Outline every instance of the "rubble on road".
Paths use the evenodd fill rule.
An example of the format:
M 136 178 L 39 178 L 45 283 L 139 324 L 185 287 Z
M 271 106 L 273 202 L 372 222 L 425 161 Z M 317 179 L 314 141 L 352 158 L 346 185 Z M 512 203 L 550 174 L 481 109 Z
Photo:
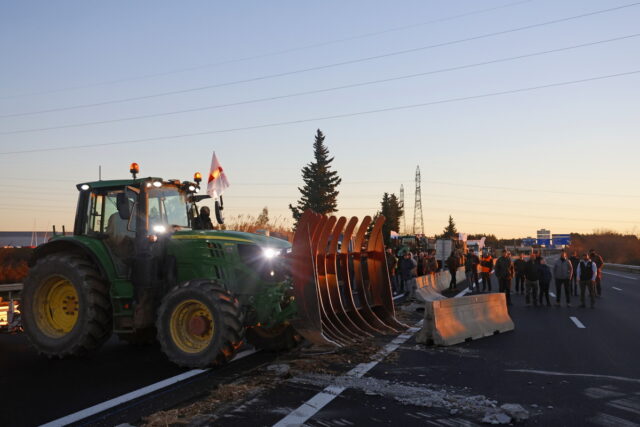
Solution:
M 402 404 L 432 408 L 440 408 L 449 410 L 450 414 L 466 415 L 481 418 L 483 422 L 494 424 L 503 424 L 527 419 L 529 414 L 521 405 L 513 404 L 506 404 L 501 407 L 497 407 L 497 402 L 481 395 L 470 396 L 462 394 L 456 390 L 434 385 L 422 385 L 410 383 L 401 383 L 369 377 L 357 377 L 345 375 L 337 377 L 325 374 L 296 372 L 288 381 L 293 383 L 311 385 L 322 387 L 330 385 L 358 390 L 368 395 L 377 395 L 392 398 Z

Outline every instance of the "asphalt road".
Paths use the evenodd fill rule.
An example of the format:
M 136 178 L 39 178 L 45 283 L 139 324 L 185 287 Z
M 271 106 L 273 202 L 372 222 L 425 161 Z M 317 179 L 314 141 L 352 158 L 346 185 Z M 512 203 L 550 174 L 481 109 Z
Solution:
M 525 307 L 523 296 L 516 295 L 510 312 L 516 325 L 515 331 L 447 348 L 423 347 L 411 338 L 362 377 L 372 382 L 369 386 L 391 389 L 390 384 L 405 385 L 422 394 L 427 386 L 454 396 L 482 395 L 497 402 L 521 404 L 533 414 L 527 425 L 640 425 L 640 325 L 638 314 L 640 303 L 640 277 L 625 273 L 605 274 L 603 297 L 597 300 L 595 309 L 556 307 Z M 21 335 L 0 335 L 0 426 L 27 426 L 41 424 L 184 372 L 167 361 L 156 347 L 134 347 L 113 339 L 91 359 L 49 360 L 37 356 Z M 311 426 L 382 425 L 386 424 L 425 425 L 474 425 L 480 422 L 478 415 L 462 411 L 453 414 L 436 404 L 431 407 L 409 404 L 391 393 L 380 395 L 359 384 L 349 387 L 304 423 Z M 121 422 L 135 423 L 144 415 L 204 395 L 218 384 L 232 381 L 252 371 L 260 371 L 277 356 L 259 353 L 164 391 L 84 421 L 85 425 L 115 425 Z M 225 425 L 273 425 L 319 392 L 331 378 L 299 381 L 294 378 L 281 378 L 277 386 L 244 402 L 214 414 L 208 421 L 223 420 Z M 340 372 L 347 372 L 354 364 L 342 363 L 334 369 Z M 575 317 L 584 328 L 580 328 L 570 317 Z M 413 313 L 414 321 L 420 320 L 420 314 Z
M 518 403 L 532 414 L 526 425 L 563 426 L 600 425 L 605 426 L 640 426 L 640 324 L 637 313 L 640 306 L 640 276 L 614 273 L 605 275 L 603 295 L 596 303 L 596 309 L 558 307 L 526 307 L 523 296 L 516 295 L 510 313 L 516 325 L 515 331 L 447 348 L 425 348 L 411 339 L 399 348 L 397 357 L 383 361 L 371 370 L 365 377 L 377 380 L 415 387 L 418 393 L 427 394 L 420 387 L 429 387 L 456 395 L 468 396 L 481 395 L 501 403 Z M 388 425 L 424 425 L 461 426 L 481 424 L 481 417 L 462 411 L 454 414 L 436 405 L 429 407 L 402 403 L 392 392 L 388 395 L 371 395 L 372 390 L 355 383 L 304 423 L 309 426 Z M 274 391 L 254 399 L 239 412 L 219 414 L 225 425 L 273 425 L 320 391 L 323 387 L 287 380 Z M 570 317 L 575 317 L 585 328 L 579 328 Z

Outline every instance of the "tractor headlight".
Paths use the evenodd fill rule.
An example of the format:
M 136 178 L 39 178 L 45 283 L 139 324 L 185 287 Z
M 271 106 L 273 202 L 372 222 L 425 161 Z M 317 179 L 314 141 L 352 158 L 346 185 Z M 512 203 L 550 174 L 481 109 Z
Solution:
M 271 248 L 265 248 L 264 250 L 263 248 L 263 253 L 264 257 L 268 259 L 272 259 L 280 255 L 280 250 L 278 250 Z
M 156 233 L 165 233 L 166 231 L 166 227 L 163 225 L 154 225 L 153 227 L 153 231 Z

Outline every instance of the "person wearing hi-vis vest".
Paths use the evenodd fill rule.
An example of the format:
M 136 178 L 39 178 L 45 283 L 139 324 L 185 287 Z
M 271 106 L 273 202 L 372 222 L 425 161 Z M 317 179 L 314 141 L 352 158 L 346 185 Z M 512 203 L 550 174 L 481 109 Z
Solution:
M 577 274 L 580 285 L 580 299 L 581 303 L 580 307 L 585 308 L 585 288 L 588 288 L 591 304 L 591 308 L 595 308 L 595 283 L 598 271 L 596 263 L 590 259 L 588 254 L 584 252 L 583 257 L 578 266 Z
M 480 275 L 482 282 L 482 291 L 484 292 L 486 291 L 491 292 L 491 272 L 493 268 L 493 258 L 488 250 L 482 257 L 479 268 L 480 268 Z

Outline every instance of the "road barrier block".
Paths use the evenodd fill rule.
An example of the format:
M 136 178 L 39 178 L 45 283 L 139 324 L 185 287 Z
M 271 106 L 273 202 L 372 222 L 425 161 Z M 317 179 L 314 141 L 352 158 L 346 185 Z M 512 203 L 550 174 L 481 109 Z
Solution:
M 506 300 L 504 293 L 486 294 L 432 301 L 427 301 L 425 305 L 425 317 L 423 327 L 415 338 L 418 343 L 447 346 L 457 344 L 469 340 L 477 339 L 514 329 L 514 324 L 507 311 Z

